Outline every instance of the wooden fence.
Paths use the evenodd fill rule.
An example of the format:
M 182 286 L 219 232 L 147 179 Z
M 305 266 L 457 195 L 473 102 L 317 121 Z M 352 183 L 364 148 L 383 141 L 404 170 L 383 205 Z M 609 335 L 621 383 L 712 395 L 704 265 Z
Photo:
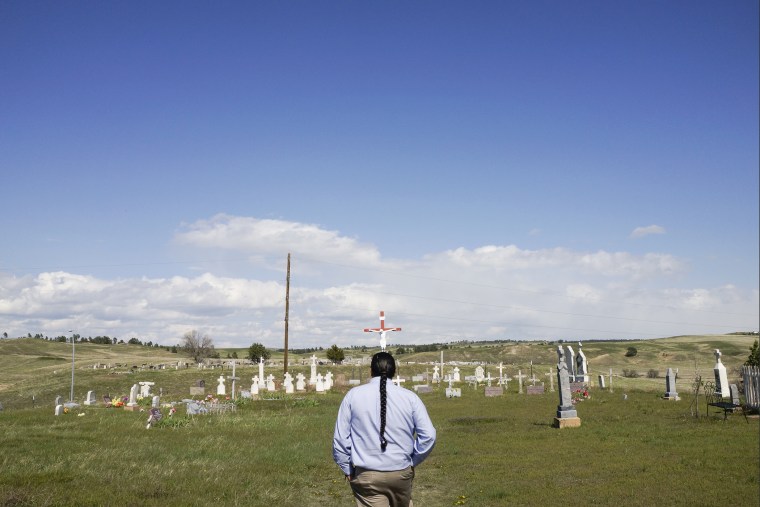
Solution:
M 742 374 L 746 403 L 747 407 L 755 409 L 760 409 L 760 368 L 751 366 L 742 366 Z

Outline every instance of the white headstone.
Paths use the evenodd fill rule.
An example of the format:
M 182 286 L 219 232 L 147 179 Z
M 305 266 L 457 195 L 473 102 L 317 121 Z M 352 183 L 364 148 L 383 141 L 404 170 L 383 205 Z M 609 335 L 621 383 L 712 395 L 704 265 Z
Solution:
M 294 393 L 293 377 L 291 376 L 289 372 L 285 372 L 284 378 L 283 385 L 287 394 L 291 394 Z
M 84 402 L 85 405 L 95 405 L 96 401 L 95 396 L 93 391 L 88 391 L 86 399 Z
M 55 408 L 55 416 L 59 416 L 63 414 L 63 410 L 64 408 L 62 404 L 58 404 Z
M 160 404 L 160 396 L 156 395 L 152 397 L 152 402 L 151 407 L 154 408 L 159 408 Z
M 151 395 L 150 387 L 156 384 L 153 382 L 141 381 L 143 382 L 139 382 L 140 388 L 140 396 L 143 397 L 147 397 Z
M 264 372 L 264 361 L 263 357 L 260 358 L 259 367 L 259 373 L 258 377 L 259 381 L 259 388 L 262 389 L 266 388 Z
M 296 390 L 299 391 L 305 391 L 306 387 L 305 382 L 305 376 L 301 373 L 299 372 L 296 376 Z
M 134 384 L 131 389 L 130 391 L 130 395 L 129 400 L 127 404 L 127 406 L 131 407 L 138 406 L 137 399 L 138 384 Z
M 316 388 L 315 389 L 317 393 L 325 393 L 323 378 L 322 374 L 318 374 L 316 378 L 316 380 L 315 384 Z
M 477 366 L 475 370 L 475 377 L 477 382 L 479 383 L 483 381 L 485 377 L 484 374 L 484 370 L 482 366 Z
M 274 376 L 271 374 L 267 376 L 267 391 L 272 392 L 276 391 L 275 381 L 274 380 Z
M 311 360 L 311 366 L 310 364 L 311 373 L 309 383 L 311 385 L 315 385 L 317 381 L 317 357 L 314 355 L 312 355 Z
M 454 367 L 453 372 L 453 381 L 456 382 L 461 382 L 461 380 L 460 371 L 458 367 Z
M 440 379 L 439 369 L 438 365 L 435 365 L 433 371 L 432 381 L 435 382 L 439 382 L 441 378 Z
M 259 386 L 260 384 L 258 376 L 254 376 L 252 379 L 251 389 L 250 390 L 250 394 L 253 396 L 257 396 L 259 393 Z
M 333 376 L 332 372 L 328 371 L 325 375 L 324 380 L 324 389 L 327 391 L 331 389 L 333 385 Z
M 722 355 L 719 349 L 716 349 L 714 354 L 716 358 L 716 363 L 714 367 L 715 383 L 716 387 L 715 392 L 716 396 L 718 394 L 723 398 L 730 398 L 730 388 L 728 382 L 726 369 L 721 360 Z
M 217 391 L 217 395 L 221 396 L 225 396 L 226 394 L 225 378 L 223 375 L 219 375 L 221 376 L 217 379 L 218 383 Z

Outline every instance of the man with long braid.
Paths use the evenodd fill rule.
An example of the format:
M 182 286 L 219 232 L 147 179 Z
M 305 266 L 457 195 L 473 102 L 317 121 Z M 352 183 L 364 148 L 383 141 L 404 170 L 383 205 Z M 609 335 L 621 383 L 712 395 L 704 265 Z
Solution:
M 358 506 L 408 507 L 413 505 L 411 497 L 414 468 L 427 458 L 435 445 L 436 431 L 420 398 L 413 392 L 395 385 L 391 380 L 396 371 L 395 361 L 390 353 L 380 352 L 371 357 L 371 382 L 352 389 L 347 393 L 340 407 L 335 427 L 333 445 L 333 457 L 350 484 Z

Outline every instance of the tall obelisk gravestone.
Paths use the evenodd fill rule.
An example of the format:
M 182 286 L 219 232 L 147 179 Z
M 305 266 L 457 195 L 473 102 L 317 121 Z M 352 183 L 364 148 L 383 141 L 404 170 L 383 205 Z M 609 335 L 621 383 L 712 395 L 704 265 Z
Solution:
M 572 401 L 572 396 L 570 388 L 570 381 L 568 367 L 563 348 L 560 344 L 557 351 L 559 357 L 557 367 L 558 387 L 560 402 L 557 411 L 557 415 L 554 419 L 553 427 L 562 429 L 565 428 L 580 427 L 582 421 L 578 416 Z

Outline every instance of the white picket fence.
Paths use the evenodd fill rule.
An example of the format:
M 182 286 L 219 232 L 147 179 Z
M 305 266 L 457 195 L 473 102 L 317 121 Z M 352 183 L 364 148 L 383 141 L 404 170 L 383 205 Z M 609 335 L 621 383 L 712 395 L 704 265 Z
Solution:
M 742 373 L 746 403 L 747 407 L 755 409 L 760 409 L 760 368 L 751 366 L 742 366 Z

